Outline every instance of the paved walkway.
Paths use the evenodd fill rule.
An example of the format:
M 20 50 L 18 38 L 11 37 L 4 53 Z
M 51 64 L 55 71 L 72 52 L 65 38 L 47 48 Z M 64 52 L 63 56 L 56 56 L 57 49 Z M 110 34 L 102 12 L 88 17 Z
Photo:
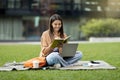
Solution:
M 13 45 L 26 44 L 38 45 L 42 44 L 39 42 L 31 42 L 33 41 L 29 42 L 31 41 L 25 42 L 21 41 L 23 42 L 0 42 L 0 45 Z M 88 41 L 69 41 L 69 43 L 104 43 L 104 41 L 99 41 L 97 42 L 95 41 L 96 42 L 92 41 L 94 42 Z M 111 42 L 117 42 L 115 41 L 108 41 L 108 43 Z M 105 43 L 107 42 L 106 40 Z M 119 41 L 118 40 L 118 42 L 119 42 Z
M 0 45 L 10 45 L 23 44 L 29 44 L 36 45 L 40 45 L 42 43 L 38 42 L 31 42 L 27 41 L 29 42 L 25 42 L 21 41 L 23 42 L 0 42 Z M 69 41 L 69 43 L 90 43 L 87 41 Z

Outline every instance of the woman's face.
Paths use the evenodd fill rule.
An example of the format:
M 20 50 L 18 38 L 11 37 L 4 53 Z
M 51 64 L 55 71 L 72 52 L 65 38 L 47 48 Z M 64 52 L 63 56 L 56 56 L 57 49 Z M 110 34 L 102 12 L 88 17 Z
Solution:
M 52 22 L 52 25 L 54 32 L 58 32 L 62 25 L 61 21 L 60 20 L 56 20 Z

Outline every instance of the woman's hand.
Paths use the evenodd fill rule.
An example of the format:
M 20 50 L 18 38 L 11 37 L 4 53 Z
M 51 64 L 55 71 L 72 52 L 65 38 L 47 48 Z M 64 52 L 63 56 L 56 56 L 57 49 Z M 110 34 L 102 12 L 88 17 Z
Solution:
M 59 52 L 60 53 L 62 53 L 63 42 L 62 44 L 61 42 L 58 46 Z
M 62 47 L 59 47 L 59 53 L 62 53 Z

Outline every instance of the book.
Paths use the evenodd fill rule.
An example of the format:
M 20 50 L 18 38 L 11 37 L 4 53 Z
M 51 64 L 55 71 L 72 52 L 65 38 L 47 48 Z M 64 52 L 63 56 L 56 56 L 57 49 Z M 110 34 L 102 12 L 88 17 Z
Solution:
M 67 36 L 67 37 L 63 39 L 59 38 L 61 39 L 54 39 L 53 44 L 52 42 L 51 48 L 54 48 L 61 44 L 62 44 L 66 43 L 71 36 Z

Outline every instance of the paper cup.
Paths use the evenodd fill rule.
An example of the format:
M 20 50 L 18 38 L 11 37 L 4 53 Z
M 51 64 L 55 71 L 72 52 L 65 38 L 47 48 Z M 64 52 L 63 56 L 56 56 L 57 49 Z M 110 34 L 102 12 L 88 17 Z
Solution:
M 33 61 L 33 68 L 39 68 L 39 62 L 37 61 Z

